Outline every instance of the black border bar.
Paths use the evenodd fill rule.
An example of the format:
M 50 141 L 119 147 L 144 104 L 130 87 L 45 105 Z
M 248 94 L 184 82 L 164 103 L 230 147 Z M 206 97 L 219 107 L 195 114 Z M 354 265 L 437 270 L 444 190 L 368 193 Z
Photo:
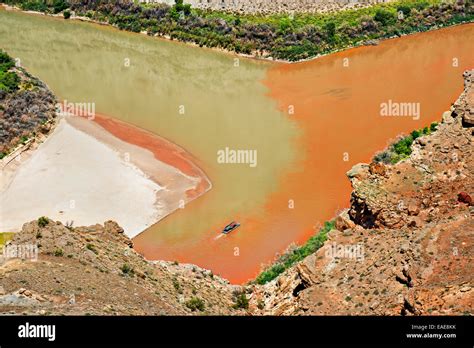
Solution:
M 136 347 L 151 344 L 163 346 L 192 345 L 212 345 L 227 346 L 233 344 L 246 346 L 250 344 L 265 345 L 275 344 L 293 347 L 297 345 L 326 345 L 335 346 L 339 345 L 350 346 L 365 345 L 426 346 L 473 347 L 474 340 L 472 316 L 388 317 L 345 317 L 341 316 L 321 317 L 225 317 L 208 316 L 188 317 L 135 317 L 61 316 L 0 316 L 0 348 L 6 348 L 16 346 L 26 347 L 31 345 L 52 346 L 95 346 L 117 346 L 125 344 Z M 55 339 L 52 343 L 46 338 L 18 338 L 19 327 L 27 323 L 31 325 L 55 325 Z M 408 338 L 410 334 L 428 334 L 424 337 Z M 450 337 L 438 337 L 445 334 Z

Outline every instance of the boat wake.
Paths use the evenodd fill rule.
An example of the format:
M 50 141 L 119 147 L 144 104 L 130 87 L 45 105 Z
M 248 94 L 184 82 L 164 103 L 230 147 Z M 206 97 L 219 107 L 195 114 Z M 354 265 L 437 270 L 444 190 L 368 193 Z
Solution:
M 220 234 L 213 239 L 213 240 L 217 240 L 224 236 L 224 234 Z

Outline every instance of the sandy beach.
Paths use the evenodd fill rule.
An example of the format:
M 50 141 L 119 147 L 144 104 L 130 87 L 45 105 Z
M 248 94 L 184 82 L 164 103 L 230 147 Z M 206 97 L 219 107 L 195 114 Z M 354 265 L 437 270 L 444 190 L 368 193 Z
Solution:
M 39 146 L 23 153 L 21 157 L 10 162 L 2 167 L 2 182 L 0 194 L 1 206 L 0 232 L 17 232 L 24 223 L 43 216 L 66 223 L 72 222 L 74 226 L 91 225 L 109 220 L 115 220 L 122 226 L 129 237 L 134 237 L 150 226 L 198 196 L 188 194 L 202 187 L 203 177 L 190 175 L 171 165 L 157 159 L 152 151 L 129 143 L 118 138 L 107 131 L 97 122 L 93 122 L 81 117 L 68 116 L 61 119 L 53 133 Z M 156 136 L 156 144 L 165 142 Z M 199 189 L 201 194 L 211 186 L 207 184 L 206 189 Z M 126 129 L 126 124 L 120 124 L 121 130 Z M 114 121 L 109 121 L 108 126 L 112 127 Z

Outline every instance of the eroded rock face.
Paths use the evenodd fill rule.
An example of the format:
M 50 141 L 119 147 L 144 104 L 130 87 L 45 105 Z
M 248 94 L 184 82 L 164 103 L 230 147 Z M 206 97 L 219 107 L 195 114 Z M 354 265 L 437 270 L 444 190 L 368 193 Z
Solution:
M 465 127 L 474 127 L 474 90 L 472 87 L 474 80 L 474 71 L 466 71 L 463 75 L 464 79 L 465 89 L 459 99 L 454 103 L 453 108 L 453 116 L 457 116 L 461 118 L 462 122 Z
M 473 105 L 472 92 L 472 78 L 474 71 L 465 72 L 465 90 L 449 112 L 443 116 L 443 121 L 433 134 L 416 139 L 411 157 L 395 165 L 358 164 L 347 174 L 353 186 L 350 210 L 335 218 L 337 231 L 330 231 L 328 240 L 322 248 L 266 285 L 255 288 L 251 303 L 254 310 L 261 314 L 366 315 L 420 315 L 440 314 L 451 315 L 471 314 L 474 300 L 472 266 L 474 259 L 474 211 L 471 198 L 474 193 L 474 150 L 470 120 Z

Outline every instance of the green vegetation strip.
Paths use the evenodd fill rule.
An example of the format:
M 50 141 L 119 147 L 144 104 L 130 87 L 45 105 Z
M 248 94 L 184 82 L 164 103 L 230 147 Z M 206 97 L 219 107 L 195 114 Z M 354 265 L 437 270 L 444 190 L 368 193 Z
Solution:
M 241 14 L 218 11 L 193 9 L 188 5 L 184 5 L 182 0 L 176 0 L 174 7 L 163 4 L 141 4 L 130 2 L 74 0 L 4 0 L 7 4 L 16 5 L 23 9 L 55 14 L 63 12 L 65 18 L 69 18 L 72 10 L 77 15 L 112 24 L 120 29 L 135 32 L 145 31 L 150 35 L 165 35 L 178 40 L 195 43 L 201 46 L 216 47 L 239 53 L 269 56 L 278 59 L 293 61 L 301 60 L 363 44 L 369 41 L 400 36 L 406 34 L 425 31 L 435 28 L 474 21 L 474 6 L 472 0 L 406 0 L 376 4 L 370 7 L 327 13 L 307 13 L 266 15 L 260 14 Z
M 327 235 L 335 226 L 334 220 L 329 222 L 326 222 L 317 235 L 312 236 L 305 244 L 284 254 L 271 266 L 262 272 L 255 280 L 258 284 L 262 285 L 269 282 L 285 271 L 287 269 L 308 256 L 314 253 L 322 247 L 327 239 Z
M 428 127 L 424 127 L 423 129 L 417 130 L 412 131 L 410 135 L 406 136 L 389 146 L 387 150 L 377 154 L 374 158 L 374 162 L 382 162 L 386 164 L 395 164 L 402 160 L 407 158 L 411 155 L 412 151 L 411 147 L 414 141 L 418 138 L 424 135 L 428 135 L 437 129 L 438 123 L 434 122 Z

